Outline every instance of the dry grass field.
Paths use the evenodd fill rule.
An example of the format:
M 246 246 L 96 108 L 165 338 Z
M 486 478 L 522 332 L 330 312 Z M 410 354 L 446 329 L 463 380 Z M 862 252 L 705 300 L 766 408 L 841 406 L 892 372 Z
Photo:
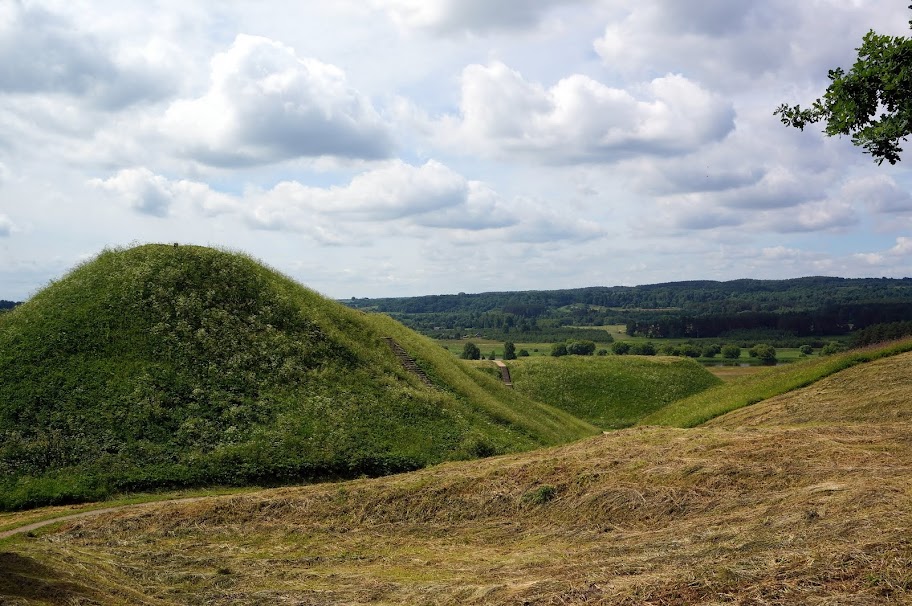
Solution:
M 630 604 L 912 604 L 912 379 L 912 353 L 853 367 L 803 389 L 739 410 L 697 429 L 643 427 L 614 432 L 561 447 L 437 467 L 386 478 L 273 490 L 131 509 L 72 522 L 0 542 L 0 604 Z

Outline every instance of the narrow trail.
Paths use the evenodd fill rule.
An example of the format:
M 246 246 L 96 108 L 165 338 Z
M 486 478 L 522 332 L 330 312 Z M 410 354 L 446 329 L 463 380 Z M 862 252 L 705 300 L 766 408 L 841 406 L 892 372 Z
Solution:
M 511 378 L 509 370 L 505 363 L 499 360 L 495 360 L 494 362 L 496 366 L 498 366 L 501 372 L 502 379 L 505 385 L 513 389 L 513 384 Z
M 189 497 L 142 503 L 122 505 L 67 514 L 48 519 L 42 520 L 0 532 L 0 540 L 19 534 L 23 534 L 49 525 L 113 513 L 128 509 L 137 509 L 145 507 L 158 506 L 176 503 L 189 503 L 214 498 L 213 496 L 202 496 L 200 497 Z

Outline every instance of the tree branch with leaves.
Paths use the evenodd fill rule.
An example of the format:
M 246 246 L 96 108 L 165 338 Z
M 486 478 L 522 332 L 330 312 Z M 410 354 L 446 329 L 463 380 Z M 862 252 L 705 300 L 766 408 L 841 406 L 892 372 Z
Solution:
M 818 99 L 808 108 L 781 104 L 773 114 L 779 115 L 783 124 L 803 130 L 806 125 L 823 121 L 826 125 L 824 130 L 827 136 L 850 135 L 854 144 L 863 148 L 880 165 L 886 159 L 891 165 L 899 161 L 902 150 L 901 143 L 912 133 L 912 38 L 884 35 L 870 31 L 864 36 L 862 46 L 857 48 L 858 58 L 849 71 L 838 68 L 828 71 L 830 84 L 822 98 Z

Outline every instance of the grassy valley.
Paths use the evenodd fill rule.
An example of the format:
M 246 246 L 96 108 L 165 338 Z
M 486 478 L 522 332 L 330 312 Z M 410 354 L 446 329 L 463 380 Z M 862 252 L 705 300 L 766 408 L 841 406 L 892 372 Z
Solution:
M 717 385 L 721 382 L 695 361 L 686 358 L 627 356 L 585 357 L 579 356 L 567 356 L 558 358 L 525 358 L 507 362 L 515 390 L 533 399 L 553 405 L 606 430 L 623 428 L 634 424 L 649 414 L 673 402 Z

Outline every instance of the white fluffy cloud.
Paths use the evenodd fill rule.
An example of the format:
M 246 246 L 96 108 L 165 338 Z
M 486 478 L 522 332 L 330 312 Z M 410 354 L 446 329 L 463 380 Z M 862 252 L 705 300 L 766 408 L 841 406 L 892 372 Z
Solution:
M 162 126 L 163 131 L 175 141 L 184 154 L 205 164 L 220 166 L 260 165 L 300 157 L 332 156 L 346 158 L 378 159 L 390 156 L 393 146 L 391 132 L 367 97 L 348 84 L 345 73 L 337 67 L 315 59 L 299 57 L 291 47 L 264 37 L 239 35 L 228 50 L 212 58 L 209 90 L 201 97 L 176 101 L 167 109 Z
M 902 189 L 891 177 L 881 174 L 877 174 L 853 179 L 844 184 L 841 191 L 841 196 L 845 201 L 863 204 L 873 212 L 881 214 L 889 214 L 912 213 L 912 194 L 908 191 Z
M 386 166 L 355 176 L 348 185 L 323 188 L 307 186 L 295 181 L 283 182 L 269 190 L 255 196 L 254 223 L 267 228 L 294 228 L 305 223 L 315 214 L 338 217 L 348 221 L 386 221 L 418 216 L 435 211 L 464 205 L 468 200 L 469 184 L 465 178 L 436 161 L 429 161 L 421 166 L 414 166 L 395 160 Z
M 637 95 L 625 89 L 609 87 L 587 76 L 576 74 L 563 79 L 550 88 L 527 80 L 518 72 L 498 62 L 487 65 L 471 65 L 463 70 L 459 118 L 447 118 L 442 124 L 443 137 L 453 145 L 463 144 L 495 156 L 521 153 L 546 162 L 561 164 L 615 161 L 637 155 L 671 155 L 684 153 L 702 145 L 724 138 L 733 128 L 734 113 L 730 104 L 682 76 L 666 75 L 634 89 Z
M 189 217 L 185 211 L 212 216 L 220 214 L 236 216 L 245 223 L 258 229 L 304 234 L 323 244 L 357 244 L 381 233 L 388 235 L 394 232 L 419 239 L 436 238 L 443 233 L 456 244 L 503 241 L 543 243 L 568 240 L 584 241 L 603 236 L 606 231 L 595 222 L 565 216 L 553 210 L 546 202 L 529 199 L 506 199 L 485 183 L 469 180 L 439 162 L 431 160 L 418 167 L 396 160 L 358 175 L 345 185 L 322 187 L 307 186 L 297 181 L 283 181 L 268 189 L 249 188 L 235 195 L 216 191 L 204 183 L 188 180 L 170 180 L 145 168 L 123 169 L 108 179 L 91 179 L 88 185 L 108 192 L 139 213 L 165 217 L 180 211 L 182 217 Z
M 902 256 L 907 256 L 912 255 L 912 237 L 898 237 L 896 240 L 896 245 L 888 251 L 893 255 Z
M 89 33 L 79 31 L 72 21 L 64 16 L 50 12 L 38 4 L 19 0 L 5 0 L 0 6 L 0 83 L 0 93 L 13 94 L 62 94 L 87 98 L 94 105 L 110 109 L 122 108 L 138 101 L 160 99 L 173 91 L 173 81 L 163 66 L 155 64 L 142 55 L 122 56 L 115 45 Z
M 130 207 L 138 213 L 160 217 L 168 216 L 174 203 L 187 202 L 206 215 L 213 215 L 237 210 L 237 201 L 228 195 L 214 191 L 208 185 L 188 180 L 170 180 L 143 167 L 123 169 L 108 179 L 91 179 L 89 185 L 106 191 L 127 202 Z
M 528 0 L 509 2 L 493 2 L 489 0 L 373 0 L 373 5 L 386 11 L 394 22 L 403 27 L 431 30 L 438 33 L 473 32 L 485 32 L 498 29 L 524 29 L 535 25 L 545 11 L 558 5 L 580 3 L 588 0 Z
M 145 168 L 135 168 L 120 170 L 116 175 L 104 180 L 92 179 L 89 184 L 115 194 L 124 199 L 132 208 L 141 213 L 161 217 L 167 215 L 174 198 L 171 185 L 167 179 Z
M 824 81 L 827 69 L 850 60 L 853 43 L 870 27 L 902 34 L 908 19 L 903 2 L 888 6 L 878 0 L 795 2 L 791 0 L 704 0 L 698 3 L 675 0 L 656 0 L 649 2 L 621 0 L 620 4 L 627 8 L 626 17 L 608 23 L 602 36 L 594 42 L 594 48 L 608 69 L 623 73 L 634 74 L 651 71 L 658 64 L 669 70 L 682 73 L 718 89 L 735 92 L 759 83 L 778 88 L 788 81 L 793 87 L 796 80 L 803 86 L 810 73 L 815 81 Z

